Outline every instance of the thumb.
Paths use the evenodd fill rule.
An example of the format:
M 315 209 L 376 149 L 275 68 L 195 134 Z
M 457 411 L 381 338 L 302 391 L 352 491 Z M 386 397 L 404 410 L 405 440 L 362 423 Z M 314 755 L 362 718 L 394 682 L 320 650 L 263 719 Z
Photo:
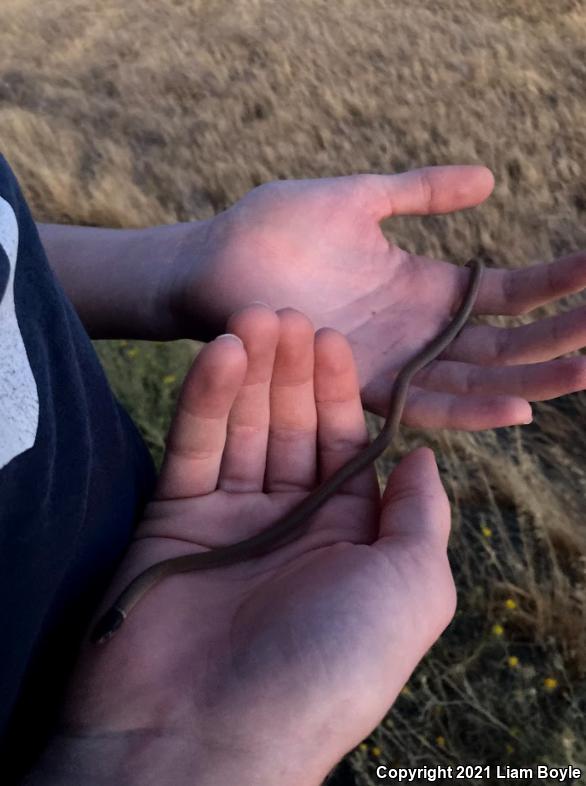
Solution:
M 383 552 L 401 579 L 405 608 L 409 609 L 414 634 L 422 655 L 438 637 L 450 622 L 456 609 L 456 591 L 447 555 L 447 543 L 450 526 L 450 509 L 448 499 L 440 479 L 433 452 L 427 446 L 413 451 L 402 460 L 390 477 L 383 495 L 379 539 L 374 545 Z
M 427 447 L 420 447 L 405 456 L 389 477 L 382 499 L 382 508 L 379 537 L 383 542 L 388 539 L 391 544 L 399 540 L 405 545 L 434 545 L 445 551 L 450 529 L 450 510 L 449 501 L 440 478 L 433 451 Z
M 494 177 L 487 167 L 476 165 L 451 165 L 449 166 L 431 166 L 396 174 L 386 175 L 362 175 L 352 176 L 361 187 L 362 204 L 375 214 L 377 220 L 398 215 L 419 215 L 447 213 L 475 206 L 487 199 L 494 187 Z

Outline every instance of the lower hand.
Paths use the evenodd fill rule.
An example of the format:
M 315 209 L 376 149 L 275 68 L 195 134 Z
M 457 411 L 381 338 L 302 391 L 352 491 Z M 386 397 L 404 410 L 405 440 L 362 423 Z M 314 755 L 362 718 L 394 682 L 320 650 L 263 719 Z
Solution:
M 73 680 L 63 720 L 78 749 L 101 750 L 101 762 L 122 761 L 137 778 L 127 782 L 175 786 L 243 781 L 249 784 L 319 784 L 333 765 L 379 723 L 421 657 L 449 622 L 454 611 L 455 593 L 446 551 L 450 520 L 449 506 L 431 450 L 422 447 L 405 457 L 390 477 L 381 500 L 374 466 L 354 477 L 316 513 L 308 534 L 264 557 L 225 568 L 169 577 L 150 591 L 133 610 L 116 636 L 102 647 L 86 644 Z M 368 440 L 355 365 L 348 341 L 334 329 L 315 330 L 306 316 L 289 308 L 276 313 L 262 305 L 251 305 L 231 316 L 227 327 L 242 340 L 221 336 L 200 351 L 182 389 L 156 494 L 104 602 L 104 610 L 131 579 L 148 566 L 166 558 L 235 542 L 267 527 L 316 485 L 364 447 Z

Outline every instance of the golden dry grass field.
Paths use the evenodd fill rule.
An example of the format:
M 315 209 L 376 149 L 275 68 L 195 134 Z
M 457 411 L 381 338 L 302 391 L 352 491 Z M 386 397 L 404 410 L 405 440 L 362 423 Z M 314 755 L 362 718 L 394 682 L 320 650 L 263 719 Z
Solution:
M 390 220 L 382 227 L 411 251 L 461 261 L 478 254 L 490 265 L 527 266 L 586 246 L 586 7 L 583 0 L 402 0 L 232 0 L 124 0 L 3 0 L 0 15 L 0 148 L 20 179 L 37 220 L 125 227 L 207 218 L 228 207 L 256 185 L 277 178 L 312 178 L 364 172 L 387 173 L 431 164 L 480 163 L 490 166 L 497 180 L 493 196 L 479 208 L 450 216 Z M 534 424 L 474 434 L 407 430 L 379 468 L 385 477 L 398 455 L 423 441 L 434 448 L 454 511 L 451 556 L 459 591 L 459 609 L 453 624 L 420 666 L 383 724 L 346 759 L 347 783 L 376 784 L 376 761 L 404 765 L 487 763 L 526 766 L 542 762 L 586 767 L 586 514 L 586 398 L 583 393 L 534 405 Z M 168 345 L 102 341 L 97 347 L 116 391 L 136 419 L 156 457 L 192 346 L 185 342 Z M 584 294 L 564 299 L 554 310 L 565 310 L 584 302 Z M 532 315 L 495 324 L 531 322 Z

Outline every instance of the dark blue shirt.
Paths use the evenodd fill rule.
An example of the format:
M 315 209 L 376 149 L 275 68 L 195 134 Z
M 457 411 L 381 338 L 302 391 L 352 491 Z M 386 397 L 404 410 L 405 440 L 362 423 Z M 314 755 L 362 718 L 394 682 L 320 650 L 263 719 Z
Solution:
M 0 779 L 7 771 L 7 762 L 18 748 L 19 763 L 29 767 L 47 730 L 89 618 L 130 541 L 135 524 L 153 488 L 155 476 L 151 458 L 134 424 L 113 396 L 91 342 L 76 313 L 51 272 L 32 217 L 15 177 L 4 158 L 0 155 L 0 742 L 4 742 Z

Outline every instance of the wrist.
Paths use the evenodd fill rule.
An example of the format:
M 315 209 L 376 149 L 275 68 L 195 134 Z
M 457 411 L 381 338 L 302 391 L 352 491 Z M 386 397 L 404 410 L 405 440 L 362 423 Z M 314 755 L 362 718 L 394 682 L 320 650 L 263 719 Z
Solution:
M 174 252 L 159 290 L 159 300 L 167 316 L 167 338 L 172 340 L 186 338 L 209 342 L 223 330 L 224 320 L 214 320 L 211 313 L 210 293 L 206 278 L 206 272 L 213 263 L 210 257 L 210 237 L 212 226 L 216 219 L 212 218 L 204 220 L 177 225 Z
M 221 745 L 215 742 L 208 746 L 196 747 L 192 738 L 150 730 L 137 730 L 131 732 L 90 735 L 60 734 L 53 737 L 33 771 L 28 774 L 20 786 L 112 786 L 145 786 L 148 782 L 161 786 L 223 786 L 227 783 L 245 783 L 249 786 L 272 786 L 275 782 L 282 786 L 320 786 L 326 773 L 313 776 L 308 773 L 302 757 L 295 760 L 279 753 L 276 745 L 274 753 L 267 749 L 260 758 L 238 750 L 227 741 Z
M 198 264 L 199 239 L 205 232 L 206 221 L 155 226 L 139 229 L 112 229 L 108 228 L 38 224 L 37 227 L 51 267 L 91 337 L 97 339 L 124 337 L 151 340 L 168 340 L 183 337 L 171 310 L 173 289 L 176 282 L 178 253 L 189 244 L 194 244 L 189 260 L 195 270 Z

